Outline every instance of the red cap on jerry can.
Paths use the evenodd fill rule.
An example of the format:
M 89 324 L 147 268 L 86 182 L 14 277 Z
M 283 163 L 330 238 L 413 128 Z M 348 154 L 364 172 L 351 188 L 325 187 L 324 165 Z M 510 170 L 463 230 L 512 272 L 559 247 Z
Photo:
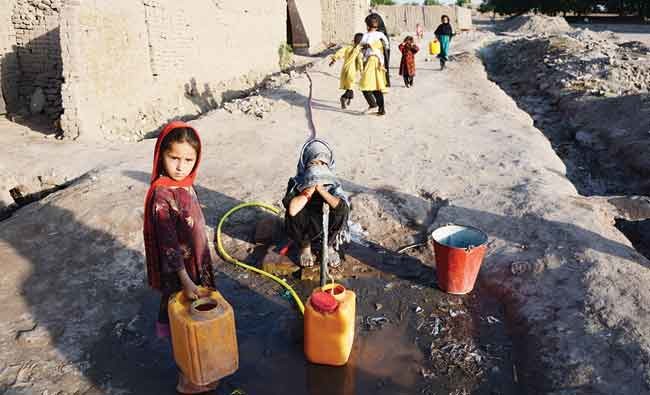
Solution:
M 323 291 L 319 291 L 311 294 L 310 302 L 314 309 L 321 313 L 331 313 L 335 311 L 338 307 L 338 302 L 331 293 L 323 292 Z

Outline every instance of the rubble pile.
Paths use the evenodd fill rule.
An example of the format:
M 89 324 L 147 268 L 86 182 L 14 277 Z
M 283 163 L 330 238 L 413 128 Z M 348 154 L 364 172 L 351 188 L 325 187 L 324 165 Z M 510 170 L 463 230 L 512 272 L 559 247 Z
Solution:
M 257 94 L 255 94 L 248 97 L 240 99 L 235 99 L 234 101 L 225 103 L 223 108 L 230 113 L 241 113 L 253 116 L 258 119 L 262 119 L 269 114 L 272 109 L 274 102 L 272 100 Z
M 577 30 L 566 34 L 550 36 L 540 35 L 522 38 L 502 44 L 496 47 L 494 63 L 490 67 L 505 82 L 512 84 L 515 92 L 519 91 L 523 95 L 530 95 L 532 90 L 541 90 L 557 99 L 572 93 L 610 97 L 647 92 L 650 86 L 650 49 L 638 42 L 616 43 L 611 33 L 597 33 L 587 30 Z

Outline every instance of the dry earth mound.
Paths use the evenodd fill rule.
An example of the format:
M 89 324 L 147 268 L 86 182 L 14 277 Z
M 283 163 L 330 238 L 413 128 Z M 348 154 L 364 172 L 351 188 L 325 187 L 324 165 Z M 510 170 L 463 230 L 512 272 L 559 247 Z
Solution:
M 569 32 L 573 30 L 563 17 L 553 17 L 542 15 L 525 15 L 512 18 L 505 21 L 501 24 L 501 30 L 512 33 L 529 35 L 534 34 L 560 34 Z
M 648 137 L 647 115 L 650 110 L 650 48 L 637 41 L 618 43 L 609 32 L 600 33 L 579 29 L 567 34 L 550 36 L 540 35 L 522 38 L 493 46 L 488 64 L 493 79 L 508 91 L 525 108 L 529 108 L 540 128 L 546 123 L 553 124 L 546 129 L 558 129 L 567 137 L 592 150 L 600 162 L 616 163 L 629 177 L 647 177 L 650 173 L 650 159 L 647 154 L 650 144 Z M 621 193 L 626 191 L 605 186 L 590 193 Z M 633 189 L 634 193 L 650 193 L 650 183 L 645 182 Z

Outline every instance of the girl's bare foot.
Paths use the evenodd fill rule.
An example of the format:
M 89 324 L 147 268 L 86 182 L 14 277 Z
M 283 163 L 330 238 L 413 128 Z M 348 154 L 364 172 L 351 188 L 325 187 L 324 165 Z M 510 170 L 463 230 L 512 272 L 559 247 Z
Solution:
M 329 248 L 328 246 L 328 266 L 332 268 L 338 268 L 341 264 L 341 260 L 338 252 L 334 248 L 330 246 Z
M 307 246 L 300 249 L 300 253 L 299 257 L 300 261 L 300 266 L 303 267 L 312 267 L 314 264 L 314 260 L 311 251 L 311 247 L 312 246 L 308 245 Z

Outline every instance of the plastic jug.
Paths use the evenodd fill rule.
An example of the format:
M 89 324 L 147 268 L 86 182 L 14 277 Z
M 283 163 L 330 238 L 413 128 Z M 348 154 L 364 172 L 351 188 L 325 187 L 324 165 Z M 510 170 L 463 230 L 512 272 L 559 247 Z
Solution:
M 212 291 L 206 296 L 194 301 L 189 300 L 181 291 L 170 298 L 168 308 L 174 359 L 182 373 L 193 383 L 199 385 L 207 385 L 233 373 L 238 369 L 238 350 L 233 309 L 217 290 L 208 290 Z
M 438 40 L 434 39 L 435 40 L 430 41 L 429 46 L 429 51 L 430 55 L 436 55 L 440 53 L 441 51 L 440 43 Z
M 307 359 L 312 363 L 336 366 L 346 365 L 353 345 L 355 329 L 356 297 L 355 293 L 338 284 L 329 284 L 321 288 L 316 288 L 306 303 L 304 315 L 304 351 Z

